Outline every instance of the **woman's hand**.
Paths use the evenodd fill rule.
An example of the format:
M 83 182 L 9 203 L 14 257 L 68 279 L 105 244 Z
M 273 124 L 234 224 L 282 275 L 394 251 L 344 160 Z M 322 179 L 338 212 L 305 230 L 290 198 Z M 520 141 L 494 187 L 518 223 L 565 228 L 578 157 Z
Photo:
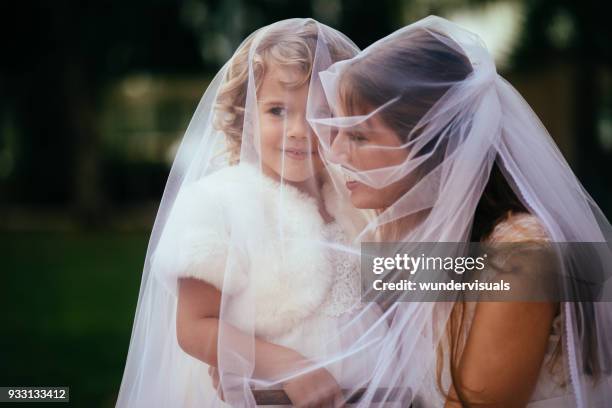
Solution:
M 225 401 L 224 398 L 223 392 L 221 387 L 219 387 L 219 377 L 218 370 L 217 368 L 213 366 L 209 366 L 208 371 L 208 373 L 212 380 L 213 387 L 217 392 L 218 398 L 223 401 Z
M 306 407 L 310 408 L 319 407 L 341 407 L 345 406 L 344 399 L 340 387 L 333 376 L 325 368 L 320 368 L 304 374 L 283 383 L 283 388 L 295 407 Z
M 295 407 L 344 407 L 344 400 L 340 388 L 335 379 L 327 370 L 321 368 L 314 371 L 295 378 L 284 383 L 283 389 Z M 219 375 L 217 367 L 209 366 L 208 372 L 212 380 L 213 387 L 217 392 L 218 398 L 225 402 L 222 389 L 219 386 Z

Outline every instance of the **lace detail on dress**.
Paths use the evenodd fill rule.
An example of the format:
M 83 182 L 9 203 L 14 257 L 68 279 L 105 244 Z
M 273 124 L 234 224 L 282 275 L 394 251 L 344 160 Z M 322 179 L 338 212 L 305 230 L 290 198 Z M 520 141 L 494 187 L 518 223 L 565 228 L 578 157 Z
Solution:
M 549 237 L 545 229 L 537 217 L 528 213 L 516 213 L 508 212 L 507 216 L 500 222 L 496 225 L 491 233 L 485 240 L 492 243 L 503 242 L 511 243 L 514 242 L 537 241 L 549 241 Z
M 334 275 L 330 292 L 321 306 L 322 313 L 331 317 L 337 317 L 343 314 L 356 310 L 361 306 L 360 297 L 360 284 L 359 257 L 355 254 L 351 254 L 344 251 L 332 248 L 329 255 L 332 269 Z M 348 240 L 346 235 L 341 226 L 336 221 L 326 225 L 324 229 L 324 234 L 327 241 L 340 244 L 347 244 Z

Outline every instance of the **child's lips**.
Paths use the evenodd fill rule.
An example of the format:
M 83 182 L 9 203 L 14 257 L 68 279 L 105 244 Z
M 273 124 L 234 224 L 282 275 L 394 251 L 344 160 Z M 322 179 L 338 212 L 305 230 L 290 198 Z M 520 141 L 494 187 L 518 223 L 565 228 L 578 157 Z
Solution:
M 291 148 L 285 148 L 284 150 L 283 148 L 283 153 L 289 157 L 296 160 L 304 160 L 308 158 L 316 152 L 308 150 L 307 149 Z

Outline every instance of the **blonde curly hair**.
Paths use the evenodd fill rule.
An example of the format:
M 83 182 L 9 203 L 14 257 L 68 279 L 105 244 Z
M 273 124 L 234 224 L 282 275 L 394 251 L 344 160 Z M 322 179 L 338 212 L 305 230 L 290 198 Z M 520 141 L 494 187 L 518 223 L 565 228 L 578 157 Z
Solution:
M 250 36 L 241 44 L 229 62 L 223 83 L 220 87 L 216 101 L 213 123 L 216 130 L 223 132 L 226 138 L 230 163 L 235 164 L 239 162 L 242 138 L 246 98 L 249 75 L 249 63 L 252 63 L 256 89 L 259 89 L 265 74 L 271 64 L 294 69 L 302 73 L 294 82 L 284 84 L 289 87 L 298 87 L 308 82 L 312 72 L 313 61 L 319 34 L 319 24 L 313 20 L 308 20 L 303 24 L 299 25 L 286 23 L 282 24 L 276 24 L 257 31 Z M 326 44 L 333 62 L 352 57 L 355 51 L 348 43 L 335 38 L 326 38 Z M 257 48 L 252 51 L 254 44 Z

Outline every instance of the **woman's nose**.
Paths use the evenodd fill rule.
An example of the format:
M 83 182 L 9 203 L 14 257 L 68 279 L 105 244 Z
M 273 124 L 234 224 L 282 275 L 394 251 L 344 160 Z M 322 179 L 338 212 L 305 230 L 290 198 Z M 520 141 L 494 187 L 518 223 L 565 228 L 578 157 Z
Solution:
M 329 160 L 336 164 L 345 164 L 349 162 L 350 154 L 348 139 L 345 134 L 340 130 L 333 140 L 330 150 Z

